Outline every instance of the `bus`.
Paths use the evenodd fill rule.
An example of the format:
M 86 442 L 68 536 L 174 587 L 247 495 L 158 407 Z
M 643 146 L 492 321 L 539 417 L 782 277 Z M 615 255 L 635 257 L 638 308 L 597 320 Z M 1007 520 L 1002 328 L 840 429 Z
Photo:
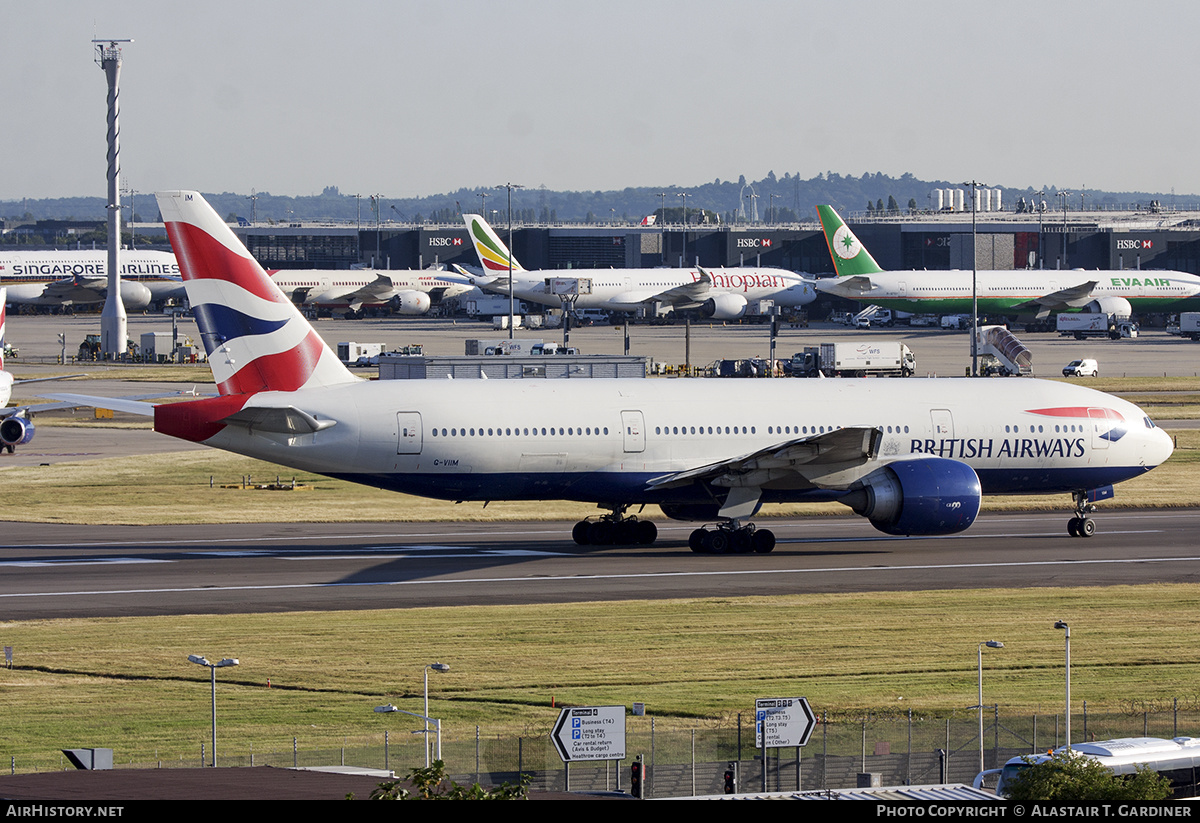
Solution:
M 1071 748 L 1076 754 L 1094 759 L 1117 774 L 1133 774 L 1141 767 L 1146 766 L 1170 780 L 1174 798 L 1197 797 L 1197 779 L 1200 768 L 1200 740 L 1188 737 L 1169 739 L 1136 737 L 1072 744 Z M 976 776 L 973 785 L 979 789 L 987 776 L 999 774 L 996 795 L 1006 796 L 1006 784 L 1013 780 L 1021 770 L 1050 760 L 1052 754 L 1039 754 L 1014 757 L 1007 761 L 1003 768 L 987 770 Z

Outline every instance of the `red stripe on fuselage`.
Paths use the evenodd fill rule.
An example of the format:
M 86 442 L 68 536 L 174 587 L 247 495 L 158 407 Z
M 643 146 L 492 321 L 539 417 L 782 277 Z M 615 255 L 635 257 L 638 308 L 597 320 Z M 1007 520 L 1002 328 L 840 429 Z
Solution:
M 279 303 L 288 303 L 287 299 L 255 260 L 236 254 L 199 227 L 184 222 L 167 222 L 166 229 L 185 281 L 205 278 L 220 279 L 233 283 L 260 298 Z
M 158 405 L 154 408 L 154 431 L 193 442 L 204 442 L 224 429 L 224 424 L 217 422 L 240 410 L 249 399 L 250 395 L 232 395 L 184 402 Z

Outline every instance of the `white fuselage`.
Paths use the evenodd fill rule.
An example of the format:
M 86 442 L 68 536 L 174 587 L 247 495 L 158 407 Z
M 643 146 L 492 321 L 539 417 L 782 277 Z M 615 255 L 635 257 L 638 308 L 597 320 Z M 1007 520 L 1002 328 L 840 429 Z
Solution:
M 782 306 L 799 307 L 815 299 L 813 287 L 802 276 L 781 269 L 767 268 L 665 269 L 606 269 L 514 272 L 514 293 L 517 298 L 558 308 L 562 301 L 546 285 L 546 279 L 586 279 L 591 281 L 591 292 L 574 298 L 574 307 L 633 312 L 655 301 L 685 307 L 718 295 L 736 295 L 748 301 L 771 300 Z M 711 285 L 705 289 L 700 287 L 705 273 L 712 279 Z M 696 300 L 689 299 L 688 288 L 701 292 Z M 501 287 L 494 291 L 506 293 L 508 289 Z
M 1135 312 L 1156 312 L 1200 309 L 1200 276 L 1175 271 L 1025 270 L 1005 271 L 981 270 L 974 274 L 980 312 L 992 314 L 1033 314 L 1037 311 L 1029 305 L 1064 290 L 1069 290 L 1094 281 L 1095 287 L 1060 303 L 1050 301 L 1046 308 L 1053 311 L 1080 309 L 1105 298 L 1125 299 Z M 971 311 L 973 273 L 969 270 L 943 271 L 890 271 L 856 276 L 870 279 L 872 288 L 863 291 L 853 287 L 854 277 L 826 278 L 816 282 L 820 290 L 862 302 L 915 313 L 958 313 Z
M 842 428 L 867 427 L 883 431 L 878 457 L 855 466 L 821 467 L 808 474 L 785 473 L 761 486 L 765 502 L 824 498 L 888 461 L 931 455 L 967 463 L 978 473 L 984 492 L 1027 493 L 1097 488 L 1137 476 L 1164 461 L 1171 452 L 1171 440 L 1131 403 L 1081 387 L 1034 380 L 909 379 L 905 380 L 747 380 L 738 385 L 737 402 L 720 402 L 711 381 L 640 379 L 371 381 L 289 393 L 266 392 L 250 397 L 246 408 L 291 406 L 337 424 L 309 435 L 271 434 L 228 425 L 205 443 L 302 469 L 426 496 L 449 499 L 569 499 L 628 503 L 707 500 L 707 493 L 698 484 L 667 492 L 648 490 L 646 481 Z
M 12 374 L 5 370 L 0 369 L 0 410 L 7 406 L 11 398 L 12 390 L 14 379 Z
M 270 272 L 271 279 L 289 299 L 303 304 L 339 307 L 353 305 L 382 305 L 405 291 L 419 292 L 442 299 L 467 293 L 471 287 L 437 278 L 432 273 L 396 270 L 277 270 Z M 379 287 L 374 294 L 367 295 L 362 292 L 379 286 L 380 276 L 391 282 L 388 288 Z M 303 297 L 297 301 L 297 292 Z
M 52 305 L 63 303 L 102 303 L 107 287 L 107 249 L 94 250 L 15 252 L 0 252 L 0 284 L 8 288 L 8 299 L 10 303 Z M 123 283 L 136 283 L 148 290 L 150 299 L 156 301 L 185 297 L 177 261 L 173 253 L 139 249 L 121 251 L 121 274 Z M 69 281 L 77 281 L 78 288 L 68 288 Z M 52 295 L 56 288 L 63 296 Z M 131 309 L 130 300 L 126 299 L 126 307 Z

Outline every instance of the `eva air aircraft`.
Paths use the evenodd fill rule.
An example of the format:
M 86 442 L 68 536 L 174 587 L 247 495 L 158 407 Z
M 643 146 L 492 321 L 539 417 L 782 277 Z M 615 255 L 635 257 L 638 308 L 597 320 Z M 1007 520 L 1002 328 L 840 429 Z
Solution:
M 1176 271 L 1110 270 L 1027 270 L 979 271 L 976 278 L 980 314 L 1045 319 L 1054 313 L 1078 311 L 1109 313 L 1126 318 L 1136 313 L 1200 310 L 1200 276 Z M 972 309 L 972 270 L 929 271 L 925 270 L 884 271 L 831 206 L 816 206 L 838 276 L 816 280 L 815 288 L 830 294 L 899 311 L 944 314 L 970 313 Z

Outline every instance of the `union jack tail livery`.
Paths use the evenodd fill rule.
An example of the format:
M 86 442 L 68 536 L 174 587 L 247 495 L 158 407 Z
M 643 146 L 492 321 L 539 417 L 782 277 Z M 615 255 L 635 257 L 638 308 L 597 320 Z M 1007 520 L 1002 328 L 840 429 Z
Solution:
M 4 371 L 4 345 L 5 333 L 6 311 L 7 288 L 0 288 L 0 371 Z
M 290 391 L 357 382 L 226 225 L 198 192 L 181 191 L 156 194 L 158 202 L 181 272 L 220 395 L 248 395 L 265 391 Z

